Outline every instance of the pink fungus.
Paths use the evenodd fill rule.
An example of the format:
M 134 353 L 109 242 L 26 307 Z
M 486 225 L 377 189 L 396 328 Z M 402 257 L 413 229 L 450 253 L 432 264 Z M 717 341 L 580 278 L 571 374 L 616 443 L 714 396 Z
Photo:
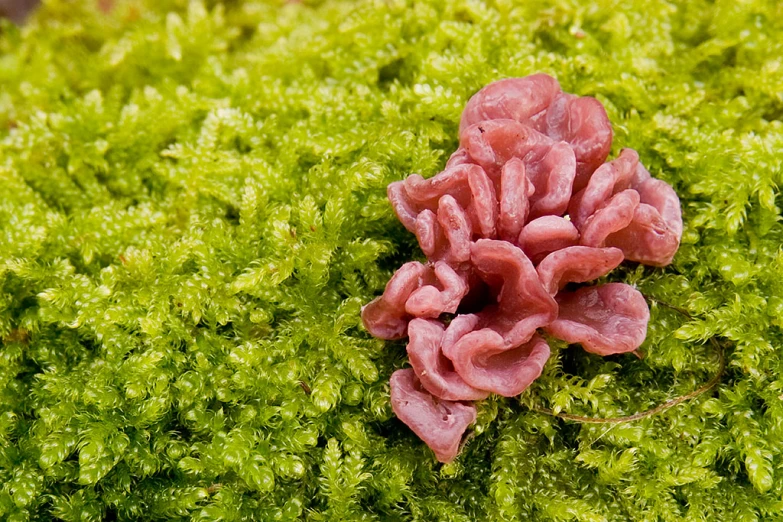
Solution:
M 490 329 L 482 329 L 467 333 L 456 342 L 447 354 L 464 380 L 472 386 L 508 397 L 519 395 L 540 375 L 550 354 L 549 346 L 540 336 L 534 335 L 528 342 L 509 348 L 503 336 Z
M 567 142 L 573 150 L 576 160 L 576 177 L 574 183 L 574 191 L 582 190 L 593 171 L 605 161 L 610 151 L 613 135 L 611 125 L 603 105 L 596 99 L 589 97 L 579 97 L 562 92 L 559 83 L 553 78 L 544 74 L 536 74 L 522 78 L 511 78 L 494 82 L 483 88 L 470 99 L 462 115 L 460 126 L 460 135 L 472 125 L 490 120 L 510 119 L 533 128 L 554 140 Z
M 414 319 L 409 325 L 408 331 L 409 339 L 407 350 L 411 364 L 417 376 L 425 389 L 437 397 L 447 400 L 465 400 L 469 401 L 482 399 L 487 397 L 489 393 L 473 387 L 466 383 L 455 370 L 451 361 L 443 354 L 442 343 L 445 327 L 438 321 L 419 319 Z
M 388 186 L 388 197 L 399 220 L 416 238 L 429 263 L 406 262 L 390 280 L 383 294 L 362 308 L 362 320 L 371 335 L 389 340 L 409 336 L 407 350 L 412 368 L 396 371 L 391 378 L 391 400 L 394 413 L 428 445 L 442 463 L 455 459 L 464 430 L 476 420 L 476 409 L 469 401 L 481 400 L 491 393 L 512 397 L 523 392 L 541 373 L 551 352 L 540 331 L 600 355 L 631 352 L 640 346 L 646 335 L 649 310 L 642 294 L 622 282 L 571 289 L 566 285 L 581 285 L 606 275 L 625 259 L 659 267 L 671 263 L 682 237 L 682 219 L 678 196 L 668 184 L 652 177 L 633 150 L 624 148 L 616 159 L 605 163 L 612 143 L 612 130 L 603 106 L 596 99 L 563 93 L 555 79 L 542 74 L 493 82 L 472 96 L 463 113 L 459 133 L 460 146 L 449 159 L 444 171 L 427 179 L 415 174 Z
M 442 313 L 452 313 L 456 311 L 459 304 L 468 291 L 467 283 L 457 272 L 446 263 L 438 262 L 428 266 L 417 262 L 410 262 L 402 266 L 387 284 L 384 294 L 363 307 L 362 312 L 362 319 L 368 331 L 376 337 L 390 340 L 405 337 L 407 333 L 408 322 L 414 317 L 437 317 Z
M 649 316 L 649 309 L 643 296 L 636 290 L 628 285 L 620 283 L 611 283 L 602 286 L 582 288 L 574 292 L 561 292 L 557 297 L 559 308 L 559 317 L 544 329 L 549 333 L 570 343 L 580 343 L 587 351 L 601 355 L 608 355 L 633 351 L 641 345 L 645 338 Z
M 596 248 L 580 246 L 571 246 L 551 253 L 538 264 L 537 270 L 540 280 L 549 293 L 554 296 L 568 283 L 581 283 L 590 281 L 606 275 L 623 261 L 623 252 L 616 248 Z
M 484 239 L 473 244 L 471 250 L 471 261 L 477 273 L 489 289 L 490 298 L 485 308 L 475 314 L 478 320 L 476 328 L 489 329 L 498 334 L 503 340 L 503 347 L 512 348 L 530 340 L 536 330 L 550 323 L 557 315 L 556 303 L 544 288 L 532 263 L 519 248 L 508 242 Z
M 476 420 L 476 409 L 472 404 L 468 404 L 439 399 L 422 388 L 412 369 L 402 369 L 393 373 L 390 382 L 392 409 L 399 419 L 411 428 L 433 451 L 440 462 L 449 462 L 455 458 L 465 429 Z
M 473 161 L 482 167 L 497 186 L 501 180 L 501 172 L 505 164 L 513 159 L 521 160 L 524 165 L 527 177 L 535 190 L 530 197 L 530 217 L 534 218 L 544 215 L 561 215 L 566 211 L 571 195 L 576 170 L 576 162 L 573 151 L 565 142 L 554 140 L 532 128 L 511 120 L 492 120 L 469 126 L 460 137 L 460 144 L 467 152 Z
M 579 232 L 570 220 L 557 216 L 543 216 L 527 223 L 522 230 L 516 243 L 534 263 L 538 263 L 548 254 L 567 247 L 577 245 L 579 238 Z

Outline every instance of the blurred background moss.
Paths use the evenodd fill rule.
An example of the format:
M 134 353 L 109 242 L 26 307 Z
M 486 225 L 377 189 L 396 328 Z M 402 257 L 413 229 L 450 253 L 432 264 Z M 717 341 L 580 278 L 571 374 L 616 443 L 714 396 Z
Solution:
M 22 23 L 26 18 L 39 4 L 40 0 L 0 0 L 0 17 L 6 17 L 17 23 Z

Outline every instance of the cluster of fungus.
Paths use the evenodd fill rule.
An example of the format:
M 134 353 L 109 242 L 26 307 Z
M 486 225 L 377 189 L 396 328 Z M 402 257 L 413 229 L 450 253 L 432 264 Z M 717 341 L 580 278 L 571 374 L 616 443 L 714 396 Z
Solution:
M 678 196 L 668 184 L 652 177 L 633 150 L 624 148 L 616 159 L 607 162 L 613 134 L 605 109 L 597 99 L 564 93 L 555 79 L 543 74 L 494 82 L 471 97 L 461 117 L 459 149 L 451 156 L 444 171 L 427 180 L 416 174 L 388 186 L 388 196 L 401 223 L 415 235 L 429 263 L 410 262 L 402 266 L 387 284 L 385 292 L 362 309 L 363 322 L 372 335 L 385 339 L 409 338 L 407 350 L 411 366 L 391 375 L 391 401 L 394 413 L 426 443 L 442 463 L 455 459 L 464 430 L 477 419 L 474 402 L 494 393 L 509 397 L 519 395 L 540 375 L 551 351 L 541 333 L 582 346 L 589 352 L 604 355 L 634 351 L 644 341 L 650 313 L 644 298 L 634 287 L 619 283 L 571 288 L 607 274 L 625 260 L 656 266 L 669 265 L 679 245 L 683 227 Z

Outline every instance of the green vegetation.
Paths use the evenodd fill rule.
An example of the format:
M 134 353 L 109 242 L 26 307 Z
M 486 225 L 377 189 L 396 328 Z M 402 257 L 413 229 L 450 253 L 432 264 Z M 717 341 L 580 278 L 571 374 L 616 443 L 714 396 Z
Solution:
M 404 520 L 783 520 L 783 233 L 778 186 L 783 182 L 783 5 L 773 0 L 615 1 L 381 1 L 280 5 L 249 1 L 217 5 L 175 0 L 118 1 L 107 15 L 90 1 L 49 0 L 26 27 L 0 26 L 0 519 L 7 520 Z M 469 95 L 495 79 L 540 71 L 553 74 L 569 92 L 596 96 L 605 104 L 616 131 L 615 148 L 635 147 L 653 174 L 671 183 L 682 197 L 686 230 L 676 262 L 666 269 L 626 266 L 611 277 L 636 284 L 644 293 L 688 310 L 694 318 L 654 305 L 644 361 L 628 355 L 604 359 L 558 345 L 544 375 L 520 398 L 482 401 L 475 433 L 457 462 L 444 466 L 390 411 L 387 380 L 393 370 L 405 364 L 404 344 L 372 340 L 359 324 L 359 307 L 380 292 L 397 265 L 422 254 L 385 201 L 385 185 L 412 173 L 435 174 L 455 147 L 459 114 Z M 651 418 L 624 424 L 577 424 L 530 411 L 534 406 L 598 418 L 635 413 L 695 389 L 719 368 L 712 336 L 725 346 L 728 367 L 717 389 Z

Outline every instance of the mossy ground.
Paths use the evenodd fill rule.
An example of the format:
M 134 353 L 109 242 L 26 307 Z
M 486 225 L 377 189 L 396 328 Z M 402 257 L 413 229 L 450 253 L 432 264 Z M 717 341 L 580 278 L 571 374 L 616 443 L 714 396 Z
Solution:
M 661 1 L 380 1 L 287 5 L 257 2 L 198 3 L 175 0 L 117 1 L 106 15 L 91 1 L 49 0 L 25 28 L 1 25 L 0 41 L 0 520 L 354 520 L 783 520 L 783 258 L 778 187 L 783 179 L 783 4 L 773 0 Z M 359 307 L 379 293 L 398 264 L 421 255 L 412 236 L 397 223 L 385 198 L 385 185 L 415 172 L 430 176 L 440 170 L 456 143 L 458 117 L 469 95 L 495 79 L 538 72 L 553 74 L 567 91 L 599 98 L 607 108 L 616 133 L 614 151 L 633 146 L 653 173 L 673 184 L 682 199 L 686 233 L 675 263 L 666 269 L 626 266 L 611 277 L 636 284 L 645 293 L 690 311 L 694 319 L 655 305 L 643 362 L 629 355 L 604 359 L 558 345 L 543 377 L 521 398 L 482 401 L 475 434 L 456 463 L 441 467 L 423 444 L 391 415 L 387 379 L 404 362 L 404 344 L 372 340 L 360 326 Z M 719 368 L 712 335 L 726 346 L 728 368 L 716 390 L 649 419 L 620 425 L 579 425 L 530 411 L 530 405 L 601 417 L 634 413 L 696 388 Z

